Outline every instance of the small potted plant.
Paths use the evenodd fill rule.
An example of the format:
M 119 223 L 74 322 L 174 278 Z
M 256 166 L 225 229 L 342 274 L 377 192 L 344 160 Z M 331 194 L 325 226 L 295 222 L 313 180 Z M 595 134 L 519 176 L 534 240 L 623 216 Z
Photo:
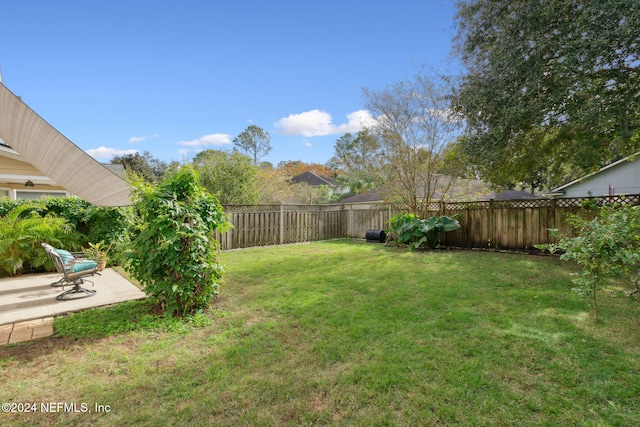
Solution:
M 113 245 L 106 245 L 104 241 L 101 241 L 97 243 L 89 243 L 89 248 L 84 251 L 90 258 L 98 262 L 98 271 L 103 271 L 105 268 L 108 261 L 108 255 Z

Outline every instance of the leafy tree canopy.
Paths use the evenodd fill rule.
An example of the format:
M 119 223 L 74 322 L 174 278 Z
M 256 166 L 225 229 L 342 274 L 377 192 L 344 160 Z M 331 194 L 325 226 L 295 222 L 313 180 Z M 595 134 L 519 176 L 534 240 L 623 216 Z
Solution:
M 258 126 L 254 125 L 250 125 L 246 129 L 233 139 L 234 147 L 241 152 L 249 156 L 253 161 L 253 165 L 258 165 L 258 161 L 263 157 L 267 155 L 271 150 L 269 133 Z
M 249 157 L 236 151 L 230 152 L 218 150 L 206 150 L 199 153 L 194 157 L 193 164 L 198 172 L 200 184 L 206 188 L 210 193 L 216 195 L 222 204 L 250 204 L 257 203 L 259 196 L 257 184 L 257 177 L 258 167 L 254 165 Z
M 258 202 L 261 204 L 278 204 L 288 202 L 293 192 L 293 188 L 289 180 L 289 176 L 283 170 L 275 169 L 271 167 L 260 167 L 258 171 L 258 187 L 260 195 Z
M 346 133 L 337 140 L 334 147 L 334 155 L 326 165 L 340 172 L 339 178 L 348 184 L 351 188 L 357 192 L 365 191 L 371 189 L 375 181 L 379 176 L 381 167 L 380 156 L 381 145 L 378 138 L 367 130 L 363 130 L 355 134 Z
M 510 184 L 519 181 L 531 183 L 540 179 L 540 169 L 548 171 L 546 178 L 552 186 L 638 150 L 640 74 L 640 3 L 636 0 L 611 0 L 607 1 L 567 0 L 532 1 L 518 0 L 471 0 L 458 2 L 456 51 L 467 70 L 453 94 L 454 108 L 464 119 L 468 130 L 463 146 L 473 162 L 479 165 L 481 174 L 495 183 Z
M 127 154 L 119 156 L 114 156 L 111 161 L 112 164 L 123 164 L 128 173 L 133 173 L 139 176 L 148 182 L 159 182 L 163 177 L 166 171 L 176 166 L 174 163 L 169 164 L 155 157 L 148 151 L 144 151 L 142 155 L 139 153 L 131 154 Z

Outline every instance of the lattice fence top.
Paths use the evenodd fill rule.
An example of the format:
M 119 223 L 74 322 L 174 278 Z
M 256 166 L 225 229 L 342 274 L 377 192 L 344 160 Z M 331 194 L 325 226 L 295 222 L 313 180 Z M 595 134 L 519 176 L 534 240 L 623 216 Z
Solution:
M 585 198 L 562 198 L 556 199 L 556 207 L 579 207 L 583 206 L 587 207 L 590 205 L 603 206 L 611 204 L 628 205 L 636 205 L 640 204 L 640 195 L 636 194 L 637 195 L 625 195 L 609 196 Z
M 599 207 L 611 204 L 614 205 L 636 205 L 640 204 L 640 195 L 621 195 L 617 196 L 612 196 L 577 198 L 534 199 L 516 200 L 498 200 L 478 202 L 462 202 L 444 203 L 445 210 L 457 211 L 471 209 L 488 209 L 492 208 L 499 209 L 516 209 L 539 208 L 562 208 L 599 206 Z
M 282 212 L 324 212 L 339 211 L 343 210 L 342 205 L 330 204 L 325 205 L 315 204 L 306 205 L 270 204 L 261 204 L 257 205 L 224 205 L 223 208 L 224 212 L 229 213 L 247 213 Z
M 280 204 L 272 204 L 274 205 L 266 204 L 261 204 L 259 205 L 223 205 L 223 211 L 227 213 L 242 213 L 261 212 L 280 211 Z
M 544 208 L 600 207 L 611 204 L 626 205 L 640 205 L 640 194 L 632 195 L 605 196 L 599 197 L 540 199 L 476 201 L 472 202 L 430 202 L 427 207 L 428 212 L 457 211 L 480 209 L 511 209 Z M 397 204 L 381 203 L 354 203 L 348 204 L 281 205 L 277 204 L 263 205 L 223 205 L 224 212 L 231 213 L 286 212 L 326 212 L 349 211 L 379 211 L 383 210 L 404 211 L 403 207 Z
M 361 203 L 345 204 L 341 205 L 343 210 L 363 211 L 388 209 L 391 204 L 377 202 L 371 203 Z
M 528 208 L 544 208 L 553 206 L 554 200 L 550 199 L 526 199 L 524 200 L 498 201 L 494 201 L 490 202 L 490 207 L 497 208 L 513 208 L 517 209 Z
M 447 210 L 457 211 L 469 209 L 489 209 L 490 205 L 490 202 L 451 202 L 445 204 L 444 208 Z

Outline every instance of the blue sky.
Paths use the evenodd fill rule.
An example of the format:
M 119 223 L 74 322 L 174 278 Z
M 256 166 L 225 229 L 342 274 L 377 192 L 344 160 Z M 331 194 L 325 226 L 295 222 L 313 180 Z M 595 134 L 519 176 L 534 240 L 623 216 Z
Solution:
M 275 164 L 284 160 L 324 163 L 333 155 L 334 142 L 346 131 L 357 131 L 367 116 L 361 89 L 380 90 L 387 85 L 412 78 L 423 65 L 447 71 L 452 65 L 449 57 L 453 32 L 454 2 L 446 0 L 333 0 L 317 1 L 117 0 L 95 2 L 84 0 L 22 0 L 3 3 L 0 30 L 0 67 L 4 84 L 60 132 L 102 162 L 108 162 L 113 154 L 147 150 L 164 161 L 185 161 L 202 149 L 232 148 L 231 140 L 252 123 L 270 132 L 272 152 L 264 159 Z

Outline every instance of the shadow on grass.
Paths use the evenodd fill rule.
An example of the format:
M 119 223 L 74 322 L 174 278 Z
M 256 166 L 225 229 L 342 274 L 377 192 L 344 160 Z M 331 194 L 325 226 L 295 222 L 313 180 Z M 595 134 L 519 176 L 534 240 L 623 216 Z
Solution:
M 54 337 L 83 338 L 100 338 L 135 331 L 158 331 L 187 332 L 195 326 L 203 326 L 208 322 L 208 318 L 201 314 L 186 318 L 162 317 L 152 313 L 152 305 L 146 300 L 124 302 L 117 305 L 83 311 L 56 318 L 54 322 Z
M 7 345 L 0 347 L 0 369 L 4 361 L 15 360 L 26 362 L 34 360 L 41 356 L 50 354 L 61 348 L 67 348 L 74 345 L 88 346 L 102 339 L 112 337 L 131 332 L 175 332 L 181 334 L 185 334 L 196 328 L 208 325 L 211 321 L 211 316 L 200 314 L 186 318 L 161 317 L 152 313 L 152 305 L 146 300 L 139 300 L 126 302 L 106 307 L 100 307 L 78 312 L 55 318 L 54 323 L 54 336 Z

